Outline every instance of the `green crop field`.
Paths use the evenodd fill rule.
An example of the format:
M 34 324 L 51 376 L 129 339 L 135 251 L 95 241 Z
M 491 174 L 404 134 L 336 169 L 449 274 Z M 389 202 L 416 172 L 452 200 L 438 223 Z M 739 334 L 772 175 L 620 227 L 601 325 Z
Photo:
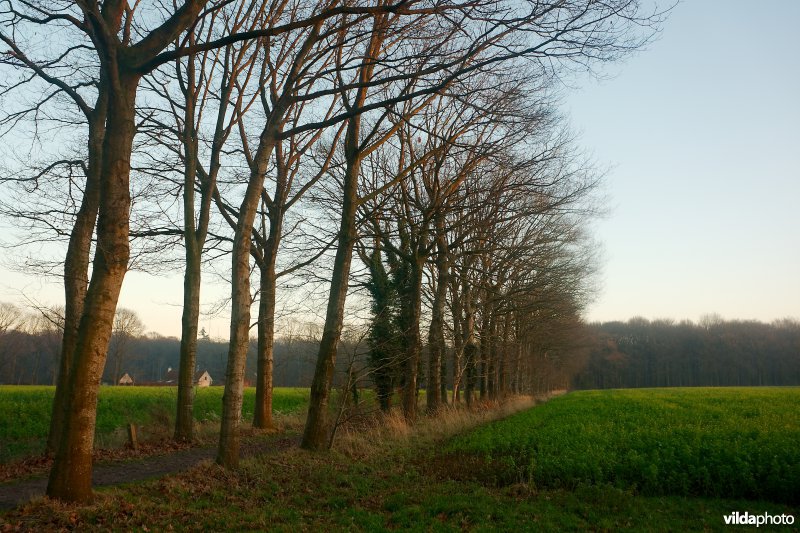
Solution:
M 759 499 L 790 503 L 800 502 L 800 388 L 686 388 L 597 391 L 577 392 L 555 399 L 544 405 L 472 431 L 451 441 L 445 450 L 453 463 L 485 466 L 478 469 L 498 484 L 527 482 L 538 488 L 571 490 L 581 486 L 609 486 L 645 495 L 669 495 Z
M 0 386 L 0 461 L 6 461 L 19 456 L 42 452 L 48 432 L 54 391 L 54 387 L 42 386 Z M 169 427 L 173 418 L 177 397 L 177 387 L 104 387 L 100 388 L 97 414 L 96 441 L 101 445 L 128 423 L 146 426 L 156 424 Z M 195 418 L 201 422 L 216 421 L 221 416 L 223 387 L 219 387 L 197 388 L 194 409 Z M 273 397 L 273 412 L 286 413 L 300 410 L 308 403 L 309 389 L 291 388 L 276 388 Z M 252 418 L 255 400 L 255 388 L 249 388 L 244 391 L 243 420 Z

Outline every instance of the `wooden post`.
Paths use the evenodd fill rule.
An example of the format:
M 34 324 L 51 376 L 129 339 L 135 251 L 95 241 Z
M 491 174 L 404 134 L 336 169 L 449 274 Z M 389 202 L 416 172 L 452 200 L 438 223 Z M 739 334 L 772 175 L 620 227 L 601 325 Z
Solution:
M 139 447 L 138 446 L 137 431 L 135 425 L 129 422 L 128 427 L 128 432 L 129 442 L 133 450 L 138 451 Z

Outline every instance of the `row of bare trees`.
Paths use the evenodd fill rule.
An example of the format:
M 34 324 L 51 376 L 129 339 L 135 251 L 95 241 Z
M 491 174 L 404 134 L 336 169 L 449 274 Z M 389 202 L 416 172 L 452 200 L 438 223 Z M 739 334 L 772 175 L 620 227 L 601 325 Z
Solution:
M 418 379 L 425 376 L 427 409 L 434 412 L 447 400 L 445 383 L 451 382 L 454 401 L 459 401 L 461 390 L 468 405 L 477 393 L 491 400 L 527 388 L 523 363 L 548 345 L 565 345 L 565 336 L 579 328 L 581 310 L 591 289 L 593 254 L 582 227 L 595 210 L 590 200 L 598 176 L 579 160 L 546 100 L 541 100 L 542 90 L 521 79 L 515 85 L 487 84 L 470 91 L 470 101 L 443 97 L 401 127 L 364 174 L 374 176 L 373 187 L 384 177 L 407 173 L 401 181 L 362 207 L 364 221 L 359 252 L 370 279 L 366 282 L 372 301 L 371 364 L 382 408 L 388 409 L 393 387 L 402 384 L 402 411 L 410 421 L 416 417 Z M 421 330 L 424 311 L 430 314 L 426 347 Z M 427 346 L 427 363 L 420 359 Z M 453 376 L 443 375 L 451 367 Z
M 402 337 L 403 410 L 413 420 L 421 354 L 422 285 L 434 284 L 431 368 L 441 368 L 446 307 L 449 301 L 457 355 L 463 353 L 467 399 L 476 386 L 492 395 L 507 388 L 508 367 L 517 363 L 497 347 L 535 335 L 528 324 L 545 316 L 559 324 L 575 317 L 581 298 L 562 298 L 587 267 L 579 250 L 581 199 L 593 180 L 569 155 L 545 104 L 550 86 L 571 70 L 618 58 L 644 45 L 661 15 L 643 12 L 636 0 L 533 2 L 473 0 L 455 3 L 417 0 L 356 2 L 332 0 L 189 0 L 174 3 L 82 0 L 0 1 L 3 80 L 2 134 L 9 140 L 3 179 L 16 191 L 3 211 L 39 229 L 25 238 L 64 236 L 63 256 L 54 251 L 50 266 L 62 264 L 65 295 L 64 330 L 49 446 L 55 454 L 47 494 L 69 502 L 90 500 L 93 439 L 97 391 L 106 362 L 120 290 L 128 269 L 177 260 L 166 244 L 180 237 L 184 245 L 184 307 L 176 438 L 192 439 L 190 379 L 194 369 L 203 260 L 226 253 L 230 260 L 230 334 L 218 463 L 233 468 L 238 462 L 244 370 L 254 298 L 258 298 L 259 376 L 255 426 L 269 426 L 277 279 L 290 276 L 331 252 L 330 288 L 302 446 L 317 450 L 329 446 L 328 402 L 357 242 L 377 268 L 384 254 L 397 295 Z M 311 221 L 334 220 L 334 231 L 318 230 Z M 435 370 L 430 377 L 438 388 L 442 380 Z

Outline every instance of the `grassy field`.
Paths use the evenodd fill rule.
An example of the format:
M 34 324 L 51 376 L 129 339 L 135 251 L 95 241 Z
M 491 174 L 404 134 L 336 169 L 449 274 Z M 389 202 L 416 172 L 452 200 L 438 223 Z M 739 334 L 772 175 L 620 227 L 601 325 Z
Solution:
M 522 481 L 534 487 L 572 490 L 580 486 L 610 486 L 646 495 L 668 495 L 763 499 L 800 504 L 800 388 L 746 388 L 726 389 L 692 388 L 577 392 L 554 400 L 543 406 L 478 429 L 451 441 L 446 450 L 453 463 L 476 465 L 469 474 L 502 485 Z
M 98 446 L 112 446 L 121 438 L 128 423 L 140 425 L 146 437 L 148 431 L 169 431 L 173 420 L 177 396 L 177 387 L 121 387 L 103 386 L 99 391 L 96 432 L 96 442 Z M 0 386 L 0 463 L 17 457 L 43 452 L 49 428 L 54 387 L 42 386 Z M 197 422 L 211 422 L 219 420 L 221 413 L 223 388 L 219 387 L 197 388 L 194 411 Z M 280 413 L 295 412 L 307 405 L 309 389 L 276 388 L 273 397 L 273 411 Z M 255 399 L 255 388 L 247 388 L 245 392 L 243 411 L 244 421 L 252 417 Z
M 714 412 L 720 413 L 716 426 L 732 427 L 721 413 L 742 410 L 742 399 L 754 400 L 746 404 L 770 412 L 797 400 L 797 391 L 765 390 L 662 390 L 571 394 L 489 425 L 485 423 L 495 412 L 471 413 L 451 409 L 435 419 L 423 419 L 410 429 L 396 416 L 375 427 L 361 427 L 342 432 L 335 450 L 329 453 L 310 453 L 294 448 L 243 461 L 241 468 L 233 473 L 208 462 L 182 475 L 100 491 L 94 505 L 77 508 L 40 501 L 0 517 L 1 527 L 95 530 L 255 530 L 288 531 L 310 530 L 421 531 L 728 531 L 723 518 L 733 512 L 792 514 L 800 520 L 795 506 L 771 501 L 676 495 L 645 495 L 631 484 L 586 482 L 579 470 L 564 468 L 562 480 L 547 487 L 528 482 L 461 475 L 466 471 L 494 466 L 517 453 L 516 439 L 523 444 L 534 442 L 530 434 L 551 437 L 559 426 L 566 425 L 565 434 L 584 444 L 585 463 L 604 461 L 590 446 L 614 440 L 598 428 L 588 440 L 581 437 L 584 429 L 606 424 L 606 432 L 618 433 L 629 409 L 634 418 L 662 416 L 669 420 L 685 409 L 699 413 L 693 431 L 677 420 L 696 417 L 681 415 L 667 428 L 704 433 Z M 798 416 L 789 411 L 782 422 L 790 429 Z M 655 432 L 658 422 L 638 421 Z M 757 529 L 792 531 L 795 526 Z M 626 456 L 605 448 L 617 461 Z M 783 431 L 767 426 L 771 436 Z M 645 406 L 652 404 L 663 406 L 653 411 Z M 741 425 L 744 434 L 754 431 Z

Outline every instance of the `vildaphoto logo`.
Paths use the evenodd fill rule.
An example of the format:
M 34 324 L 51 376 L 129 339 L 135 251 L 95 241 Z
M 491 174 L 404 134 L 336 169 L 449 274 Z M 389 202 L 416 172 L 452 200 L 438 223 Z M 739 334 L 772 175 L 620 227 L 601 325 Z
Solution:
M 769 513 L 757 514 L 751 514 L 748 512 L 741 513 L 737 511 L 723 517 L 726 525 L 754 525 L 757 527 L 764 525 L 793 525 L 795 521 L 794 516 L 789 514 L 771 515 Z

